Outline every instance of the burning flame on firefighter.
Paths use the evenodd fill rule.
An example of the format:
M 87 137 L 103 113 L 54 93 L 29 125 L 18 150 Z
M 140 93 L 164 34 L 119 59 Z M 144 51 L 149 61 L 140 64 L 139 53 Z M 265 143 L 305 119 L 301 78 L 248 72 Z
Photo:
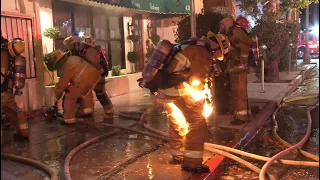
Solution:
M 168 105 L 171 109 L 171 114 L 168 115 L 171 116 L 175 119 L 175 123 L 178 127 L 180 137 L 181 136 L 185 136 L 188 132 L 189 131 L 188 128 L 189 127 L 184 116 L 181 111 L 175 104 L 171 102 L 172 103 L 168 103 Z
M 213 110 L 213 109 L 212 105 L 210 101 L 212 97 L 211 92 L 207 84 L 206 83 L 203 90 L 198 90 L 196 87 L 200 85 L 200 81 L 196 80 L 192 80 L 191 87 L 189 84 L 185 83 L 184 84 L 188 92 L 192 97 L 195 101 L 199 101 L 205 99 L 205 102 L 203 107 L 203 111 L 202 115 L 206 118 L 207 118 L 212 114 Z M 184 116 L 178 107 L 173 103 L 168 103 L 168 105 L 171 109 L 172 113 L 168 115 L 173 117 L 176 121 L 175 123 L 178 125 L 179 129 L 179 135 L 184 136 L 188 133 L 188 125 Z

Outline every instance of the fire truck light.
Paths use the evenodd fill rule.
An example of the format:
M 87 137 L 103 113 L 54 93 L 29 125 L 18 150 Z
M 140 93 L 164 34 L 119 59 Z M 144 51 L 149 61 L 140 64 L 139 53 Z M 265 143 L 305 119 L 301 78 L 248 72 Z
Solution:
M 85 32 L 81 31 L 81 33 L 80 31 L 78 36 L 81 38 L 84 36 Z
M 310 31 L 314 34 L 319 35 L 319 26 L 315 26 L 310 29 L 313 31 Z

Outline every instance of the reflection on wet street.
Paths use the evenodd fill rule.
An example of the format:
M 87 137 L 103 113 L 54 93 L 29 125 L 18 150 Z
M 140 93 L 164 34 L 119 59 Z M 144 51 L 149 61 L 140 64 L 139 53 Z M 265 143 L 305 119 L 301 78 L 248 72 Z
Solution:
M 307 117 L 306 108 L 300 107 L 288 107 L 279 111 L 276 118 L 279 126 L 277 133 L 283 139 L 291 144 L 296 144 L 302 139 L 306 132 L 307 124 Z M 272 129 L 273 125 L 271 120 L 270 123 L 260 131 L 256 138 L 251 143 L 246 151 L 264 156 L 270 157 L 287 148 L 272 137 Z M 270 173 L 274 175 L 278 179 L 314 180 L 319 179 L 319 169 L 314 167 L 289 166 L 283 165 L 273 164 L 270 169 Z M 318 60 L 313 60 L 318 63 L 318 65 L 290 96 L 296 96 L 308 94 L 319 94 L 319 64 Z M 319 106 L 311 112 L 312 120 L 312 132 L 309 139 L 302 149 L 315 155 L 319 156 Z M 221 178 L 222 180 L 253 179 L 259 179 L 258 174 L 249 170 L 245 167 L 236 163 L 229 166 L 224 174 Z M 285 156 L 285 159 L 313 161 L 304 157 L 303 157 L 297 153 L 291 153 Z M 252 160 L 253 159 L 243 158 L 246 160 L 261 168 L 263 166 L 264 162 Z

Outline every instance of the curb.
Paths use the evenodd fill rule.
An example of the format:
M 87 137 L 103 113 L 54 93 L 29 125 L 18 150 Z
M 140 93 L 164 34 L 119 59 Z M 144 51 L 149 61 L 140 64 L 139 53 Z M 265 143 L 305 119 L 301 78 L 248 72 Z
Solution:
M 235 139 L 227 146 L 241 150 L 245 149 L 251 141 L 258 133 L 262 128 L 265 122 L 272 114 L 277 107 L 281 102 L 283 98 L 291 94 L 303 81 L 316 66 L 315 64 L 314 66 L 310 66 L 300 72 L 298 76 L 289 83 L 286 89 L 281 92 L 272 100 L 266 105 L 263 108 L 256 116 L 257 121 L 256 125 L 251 128 L 244 136 L 239 142 L 235 142 Z M 224 172 L 226 167 L 232 160 L 225 157 L 221 155 L 215 155 L 205 163 L 210 167 L 210 174 L 206 174 L 206 176 L 200 175 L 196 175 L 189 178 L 192 180 L 201 180 L 199 179 L 208 180 L 215 180 L 219 178 Z

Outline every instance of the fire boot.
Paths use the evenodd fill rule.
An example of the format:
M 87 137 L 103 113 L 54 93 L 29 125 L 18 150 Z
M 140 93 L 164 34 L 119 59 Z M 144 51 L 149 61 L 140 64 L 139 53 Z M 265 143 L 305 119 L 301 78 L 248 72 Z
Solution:
M 94 89 L 97 98 L 100 103 L 103 107 L 104 111 L 104 122 L 112 124 L 113 122 L 113 118 L 114 112 L 113 105 L 110 99 L 109 98 L 107 93 L 105 89 L 105 83 L 104 79 L 98 83 Z

